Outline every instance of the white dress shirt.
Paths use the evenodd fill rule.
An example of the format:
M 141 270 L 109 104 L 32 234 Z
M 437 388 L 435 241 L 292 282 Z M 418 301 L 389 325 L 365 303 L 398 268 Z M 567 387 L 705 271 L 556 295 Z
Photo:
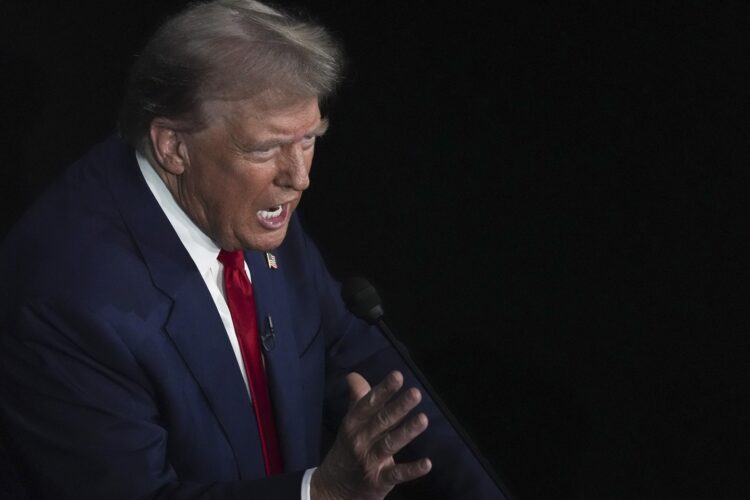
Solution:
M 150 190 L 178 236 L 181 242 L 194 262 L 209 291 L 218 312 L 231 345 L 249 395 L 250 391 L 242 355 L 225 295 L 223 279 L 223 266 L 217 258 L 221 249 L 213 240 L 203 233 L 179 206 L 162 180 L 151 165 L 147 158 L 136 151 L 136 158 L 142 174 Z M 301 500 L 310 500 L 310 483 L 312 474 L 315 469 L 311 468 L 304 473 L 301 489 Z M 245 271 L 251 281 L 251 275 L 246 262 Z

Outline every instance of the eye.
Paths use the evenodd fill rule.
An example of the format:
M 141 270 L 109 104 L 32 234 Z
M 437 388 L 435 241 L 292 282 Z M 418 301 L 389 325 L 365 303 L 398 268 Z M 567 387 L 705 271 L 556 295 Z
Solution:
M 317 137 L 316 135 L 305 135 L 300 142 L 303 148 L 304 149 L 308 149 L 314 145 L 316 141 Z
M 261 162 L 269 160 L 275 155 L 278 149 L 278 146 L 268 146 L 270 147 L 254 148 L 248 152 L 250 157 L 253 161 Z

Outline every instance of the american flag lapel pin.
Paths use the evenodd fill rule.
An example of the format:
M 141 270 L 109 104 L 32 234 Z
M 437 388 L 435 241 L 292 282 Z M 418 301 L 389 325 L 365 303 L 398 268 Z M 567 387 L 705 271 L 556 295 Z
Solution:
M 275 256 L 271 253 L 267 252 L 265 253 L 267 262 L 269 269 L 275 270 L 279 268 L 278 267 Z

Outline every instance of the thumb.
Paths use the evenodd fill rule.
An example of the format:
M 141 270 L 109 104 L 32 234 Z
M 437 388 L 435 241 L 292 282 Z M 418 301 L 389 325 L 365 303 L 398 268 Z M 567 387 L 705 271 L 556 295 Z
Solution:
M 350 402 L 353 404 L 366 395 L 371 389 L 371 387 L 367 380 L 359 374 L 355 372 L 352 372 L 346 375 L 346 381 L 349 387 L 350 397 Z

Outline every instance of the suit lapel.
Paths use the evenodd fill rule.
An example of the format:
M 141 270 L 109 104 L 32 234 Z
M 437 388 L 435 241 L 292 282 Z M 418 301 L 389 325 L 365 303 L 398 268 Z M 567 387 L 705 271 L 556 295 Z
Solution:
M 268 317 L 272 318 L 274 333 L 274 344 L 271 350 L 264 349 L 267 376 L 282 453 L 285 471 L 298 470 L 308 466 L 303 411 L 303 398 L 299 362 L 298 350 L 291 322 L 286 289 L 281 274 L 268 265 L 264 252 L 246 252 L 246 257 L 251 273 L 256 303 L 259 332 L 263 335 L 269 333 Z
M 263 473 L 263 465 L 255 419 L 247 392 L 221 320 L 216 312 L 202 278 L 196 273 L 174 295 L 174 307 L 167 323 L 166 329 L 201 388 L 223 428 L 237 460 L 241 478 L 251 478 Z M 207 311 L 203 314 L 196 314 L 202 310 Z
M 239 369 L 222 323 L 203 280 L 190 257 L 152 195 L 140 173 L 132 150 L 117 142 L 122 150 L 112 156 L 118 159 L 109 171 L 111 190 L 131 233 L 139 248 L 156 286 L 172 299 L 173 306 L 165 328 L 202 391 L 221 426 L 234 453 L 240 478 L 258 477 L 264 473 L 255 419 Z

